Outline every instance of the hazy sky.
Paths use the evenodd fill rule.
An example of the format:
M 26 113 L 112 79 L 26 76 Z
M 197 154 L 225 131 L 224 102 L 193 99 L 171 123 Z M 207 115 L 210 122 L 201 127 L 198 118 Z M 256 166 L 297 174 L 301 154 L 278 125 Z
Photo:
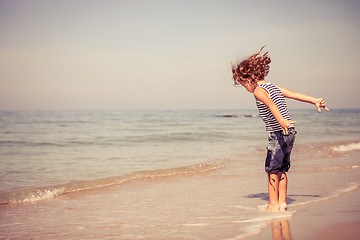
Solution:
M 314 0 L 292 1 L 285 0 L 235 1 L 225 0 L 211 1 L 181 0 L 177 1 L 97 0 L 0 0 L 0 110 L 35 109 L 142 109 L 255 108 L 253 96 L 240 87 L 233 87 L 230 63 L 254 53 L 266 44 L 272 61 L 269 75 L 267 80 L 290 89 L 325 98 L 330 108 L 360 107 L 360 1 L 356 0 Z M 291 107 L 306 107 L 301 105 L 288 101 Z

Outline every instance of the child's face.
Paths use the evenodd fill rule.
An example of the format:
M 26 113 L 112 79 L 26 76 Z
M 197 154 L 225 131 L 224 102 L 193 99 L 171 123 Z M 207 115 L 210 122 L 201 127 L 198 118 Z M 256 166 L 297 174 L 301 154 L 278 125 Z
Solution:
M 240 83 L 248 92 L 253 93 L 254 93 L 256 86 L 254 86 L 247 81 L 239 81 Z
M 252 84 L 251 85 L 249 81 L 243 80 L 234 72 L 233 73 L 233 78 L 239 83 L 248 91 L 251 93 L 253 93 L 256 87 L 255 85 L 255 88 Z

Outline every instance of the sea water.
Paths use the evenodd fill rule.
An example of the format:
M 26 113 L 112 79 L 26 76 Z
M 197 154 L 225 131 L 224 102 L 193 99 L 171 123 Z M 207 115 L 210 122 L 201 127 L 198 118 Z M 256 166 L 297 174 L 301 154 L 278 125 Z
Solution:
M 34 111 L 0 112 L 0 158 L 1 180 L 0 191 L 10 191 L 14 190 L 82 180 L 91 180 L 113 176 L 118 176 L 141 170 L 151 170 L 187 166 L 229 157 L 233 154 L 240 153 L 264 137 L 261 120 L 253 117 L 254 111 L 162 111 Z M 230 118 L 222 117 L 228 113 L 235 113 L 238 118 Z
M 268 222 L 278 218 L 290 218 L 296 211 L 296 207 L 329 199 L 359 188 L 360 158 L 360 110 L 342 109 L 318 114 L 316 110 L 290 110 L 291 117 L 296 122 L 297 137 L 292 159 L 292 167 L 289 174 L 288 211 L 269 215 L 264 209 L 267 203 L 266 175 L 264 171 L 264 160 L 266 153 L 267 136 L 264 125 L 255 110 L 153 110 L 139 111 L 0 111 L 0 219 L 0 235 L 4 237 L 42 239 L 112 238 L 117 239 L 239 239 L 258 233 Z

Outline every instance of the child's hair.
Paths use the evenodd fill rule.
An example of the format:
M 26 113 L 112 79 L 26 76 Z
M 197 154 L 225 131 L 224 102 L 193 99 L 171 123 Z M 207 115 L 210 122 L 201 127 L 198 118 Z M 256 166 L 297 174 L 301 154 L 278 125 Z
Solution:
M 260 49 L 260 51 L 243 60 L 239 63 L 232 64 L 232 69 L 234 81 L 234 86 L 240 85 L 240 81 L 246 81 L 250 83 L 250 84 L 254 84 L 259 81 L 264 80 L 264 79 L 267 75 L 269 71 L 269 65 L 271 61 L 270 57 L 268 56 L 268 52 L 265 53 L 261 55 L 261 52 L 266 45 Z

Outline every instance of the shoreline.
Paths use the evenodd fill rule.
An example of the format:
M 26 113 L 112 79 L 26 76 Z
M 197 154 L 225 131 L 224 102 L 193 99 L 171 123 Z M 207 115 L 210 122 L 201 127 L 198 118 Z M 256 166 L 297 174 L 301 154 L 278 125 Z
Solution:
M 34 239 L 59 238 L 65 233 L 69 236 L 76 236 L 82 238 L 103 238 L 109 234 L 120 239 L 215 239 L 284 239 L 272 237 L 274 232 L 282 234 L 288 229 L 288 235 L 294 237 L 286 239 L 330 239 L 326 237 L 319 238 L 317 234 L 324 235 L 321 231 L 333 225 L 340 224 L 337 228 L 342 228 L 346 225 L 360 222 L 360 204 L 358 200 L 360 196 L 359 187 L 350 191 L 325 200 L 309 204 L 290 207 L 289 211 L 278 214 L 269 214 L 256 207 L 268 201 L 263 197 L 267 195 L 260 192 L 262 188 L 255 182 L 242 192 L 238 190 L 240 176 L 236 174 L 237 168 L 226 168 L 206 174 L 181 176 L 164 180 L 163 178 L 140 179 L 122 185 L 112 186 L 94 191 L 66 194 L 48 201 L 40 201 L 35 204 L 21 204 L 14 206 L 5 206 L 1 209 L 5 215 L 0 224 L 3 237 L 14 236 L 20 239 L 31 233 Z M 258 194 L 242 195 L 247 192 L 253 192 Z M 331 174 L 327 179 L 333 179 L 336 175 Z M 317 175 L 318 179 L 326 180 L 321 176 Z M 344 229 L 338 230 L 345 235 Z M 351 231 L 349 236 L 356 236 Z M 242 203 L 237 202 L 242 197 Z M 328 221 L 334 218 L 338 221 Z M 302 175 L 302 179 L 309 179 Z M 260 235 L 251 235 L 256 233 Z
M 343 239 L 360 239 L 360 191 L 358 188 L 357 190 L 344 194 L 339 197 L 325 201 L 299 207 L 295 207 L 292 209 L 297 211 L 292 218 L 281 221 L 274 221 L 268 224 L 268 227 L 263 232 L 256 236 L 247 238 L 253 240 L 263 240 L 284 239 L 325 240 L 334 239 L 338 240 Z M 286 235 L 291 237 L 286 239 Z

